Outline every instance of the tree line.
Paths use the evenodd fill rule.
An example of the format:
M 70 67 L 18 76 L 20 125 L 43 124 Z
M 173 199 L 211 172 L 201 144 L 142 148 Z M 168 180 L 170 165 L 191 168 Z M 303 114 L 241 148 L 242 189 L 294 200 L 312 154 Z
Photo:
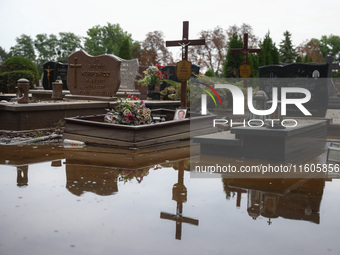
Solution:
M 269 31 L 262 40 L 254 34 L 251 26 L 245 23 L 240 26 L 233 25 L 226 30 L 220 27 L 209 30 L 203 30 L 199 33 L 199 37 L 206 40 L 206 46 L 189 47 L 189 59 L 203 69 L 207 69 L 210 76 L 239 77 L 239 67 L 243 62 L 243 55 L 239 53 L 230 53 L 230 48 L 243 48 L 243 34 L 248 32 L 249 48 L 261 48 L 262 52 L 258 54 L 248 54 L 248 61 L 252 68 L 251 77 L 257 77 L 259 66 L 283 63 L 306 62 L 324 62 L 326 56 L 332 55 L 336 61 L 340 61 L 340 37 L 335 35 L 323 36 L 319 39 L 314 38 L 306 40 L 296 47 L 292 44 L 292 34 L 288 31 L 284 31 L 282 40 L 278 46 L 272 41 Z M 7 52 L 0 46 L 0 63 L 12 56 L 23 56 L 33 61 L 41 71 L 44 61 L 58 61 L 65 62 L 70 54 L 82 48 L 91 55 L 113 54 L 124 59 L 138 58 L 141 66 L 154 65 L 158 63 L 165 65 L 175 63 L 174 58 L 171 52 L 165 47 L 164 34 L 160 31 L 148 32 L 144 41 L 137 41 L 133 39 L 131 34 L 121 28 L 119 24 L 108 23 L 104 26 L 95 26 L 88 29 L 86 37 L 81 37 L 69 32 L 62 32 L 57 35 L 51 34 L 39 34 L 33 37 L 23 34 L 16 38 L 16 44 Z

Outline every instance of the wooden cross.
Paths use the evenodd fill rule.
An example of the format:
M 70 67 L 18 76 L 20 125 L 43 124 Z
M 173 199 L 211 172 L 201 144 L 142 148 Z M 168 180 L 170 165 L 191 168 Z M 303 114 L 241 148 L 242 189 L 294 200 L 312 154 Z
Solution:
M 178 177 L 178 183 L 174 185 L 173 191 L 173 195 L 173 200 L 176 200 L 177 203 L 176 214 L 172 214 L 164 212 L 161 212 L 160 217 L 160 218 L 175 221 L 176 223 L 176 233 L 175 237 L 177 240 L 181 240 L 182 230 L 182 223 L 186 223 L 198 226 L 199 224 L 199 220 L 198 220 L 183 216 L 183 204 L 186 200 L 186 189 L 184 185 L 184 161 L 179 162 Z M 185 197 L 183 197 L 182 193 L 185 193 Z M 175 191 L 178 195 L 174 195 Z
M 248 46 L 248 33 L 245 33 L 244 36 L 243 41 L 244 47 L 240 49 L 241 48 L 233 48 L 229 51 L 232 53 L 243 53 L 244 57 L 244 65 L 248 65 L 248 53 L 260 53 L 261 51 L 261 49 L 249 49 Z M 247 81 L 248 80 L 244 79 L 244 86 L 246 89 L 247 85 Z
M 49 64 L 47 69 L 44 69 L 47 73 L 48 86 L 51 87 L 50 82 L 50 72 L 54 70 L 55 69 L 51 69 Z
M 70 67 L 73 68 L 74 68 L 74 88 L 77 88 L 77 68 L 82 66 L 81 64 L 77 64 L 77 57 L 75 57 L 74 60 L 74 64 L 70 64 Z
M 168 41 L 166 41 L 166 47 L 181 46 L 182 48 L 182 60 L 188 60 L 188 46 L 192 46 L 205 45 L 205 39 L 201 39 L 191 40 L 188 39 L 189 35 L 189 21 L 183 21 L 183 31 L 182 40 Z M 181 106 L 182 108 L 186 108 L 186 104 L 187 98 L 186 100 L 187 92 L 187 81 L 181 81 Z

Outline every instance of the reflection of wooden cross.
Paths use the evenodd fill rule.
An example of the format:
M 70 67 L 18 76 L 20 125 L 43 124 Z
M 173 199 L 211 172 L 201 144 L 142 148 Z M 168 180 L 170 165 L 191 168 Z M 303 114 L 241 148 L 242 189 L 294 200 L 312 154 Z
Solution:
M 77 64 L 77 57 L 75 57 L 74 60 L 74 64 L 70 64 L 70 67 L 73 68 L 74 68 L 74 88 L 77 88 L 77 68 L 82 66 L 81 64 Z
M 49 64 L 47 69 L 44 69 L 47 73 L 48 87 L 50 88 L 51 87 L 50 84 L 50 72 L 54 70 L 55 69 L 51 69 L 50 66 Z
M 246 66 L 248 63 L 248 53 L 260 53 L 261 51 L 261 49 L 249 49 L 248 46 L 248 33 L 245 33 L 244 36 L 243 41 L 244 47 L 240 49 L 241 48 L 234 48 L 230 49 L 230 52 L 233 53 L 243 53 L 244 57 L 244 61 L 243 61 Z M 247 87 L 247 81 L 248 80 L 244 79 L 244 87 Z
M 199 220 L 194 219 L 182 216 L 183 210 L 183 203 L 186 202 L 186 189 L 184 185 L 184 161 L 179 162 L 178 177 L 178 183 L 174 185 L 173 192 L 173 200 L 177 200 L 177 207 L 176 214 L 173 214 L 162 212 L 161 211 L 160 218 L 170 220 L 172 220 L 176 222 L 176 238 L 177 240 L 181 240 L 182 230 L 182 223 L 186 223 L 198 226 L 199 224 Z
M 205 44 L 205 39 L 190 40 L 188 39 L 189 31 L 189 22 L 184 20 L 183 25 L 183 33 L 182 40 L 168 41 L 166 41 L 166 47 L 179 46 L 183 47 L 182 48 L 182 60 L 188 60 L 188 46 L 206 45 Z M 181 84 L 181 106 L 182 108 L 186 108 L 187 85 L 187 81 L 182 81 Z

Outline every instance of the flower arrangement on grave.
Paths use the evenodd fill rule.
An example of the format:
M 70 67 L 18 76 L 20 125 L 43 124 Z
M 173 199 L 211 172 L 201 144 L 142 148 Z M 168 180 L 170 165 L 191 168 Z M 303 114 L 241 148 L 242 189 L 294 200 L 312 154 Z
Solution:
M 165 67 L 160 65 L 161 64 L 156 64 L 156 66 L 153 65 L 148 67 L 143 73 L 145 74 L 144 78 L 140 80 L 137 81 L 138 84 L 142 86 L 153 85 L 162 84 L 163 80 L 168 78 L 168 76 L 166 72 L 161 72 L 163 71 L 159 70 Z
M 129 100 L 123 101 L 122 99 L 118 102 L 117 106 L 107 112 L 104 118 L 104 122 L 116 124 L 129 125 L 143 125 L 152 123 L 151 110 L 145 106 L 145 104 L 142 100 L 137 102 L 132 102 Z

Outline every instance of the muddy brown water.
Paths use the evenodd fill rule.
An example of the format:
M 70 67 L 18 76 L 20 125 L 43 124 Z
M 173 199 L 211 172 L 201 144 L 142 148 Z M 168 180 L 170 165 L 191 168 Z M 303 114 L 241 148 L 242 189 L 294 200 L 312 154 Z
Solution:
M 340 250 L 339 236 L 340 232 L 340 180 L 331 178 L 277 179 L 238 179 L 217 177 L 213 178 L 191 178 L 189 168 L 190 154 L 187 147 L 145 154 L 123 153 L 118 150 L 100 149 L 91 147 L 77 148 L 64 148 L 59 145 L 32 145 L 30 146 L 0 146 L 0 254 L 113 254 L 309 254 L 339 254 Z M 242 159 L 246 165 L 253 162 Z

